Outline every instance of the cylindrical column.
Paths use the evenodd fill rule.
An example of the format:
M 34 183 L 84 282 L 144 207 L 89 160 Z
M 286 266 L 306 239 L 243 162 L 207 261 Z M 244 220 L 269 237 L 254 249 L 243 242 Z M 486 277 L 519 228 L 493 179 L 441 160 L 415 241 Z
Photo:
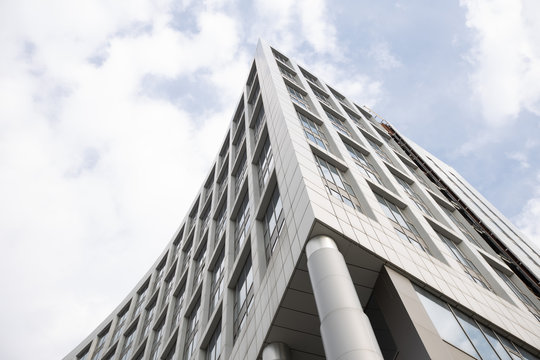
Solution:
M 321 334 L 327 360 L 383 360 L 382 355 L 369 320 L 360 303 L 344 259 L 333 240 L 327 236 L 316 236 L 308 241 L 306 248 L 308 270 L 321 323 Z
M 274 342 L 267 345 L 264 349 L 262 355 L 262 360 L 291 360 L 290 355 L 288 347 L 285 343 Z

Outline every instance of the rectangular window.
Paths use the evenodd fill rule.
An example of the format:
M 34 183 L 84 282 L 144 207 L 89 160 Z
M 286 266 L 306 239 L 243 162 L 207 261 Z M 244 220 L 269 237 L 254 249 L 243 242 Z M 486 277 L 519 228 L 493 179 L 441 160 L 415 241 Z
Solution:
M 403 240 L 413 245 L 417 248 L 423 251 L 427 252 L 427 248 L 413 224 L 409 221 L 403 213 L 395 204 L 379 195 L 375 194 L 383 210 L 386 215 L 391 221 L 398 236 Z
M 219 180 L 218 185 L 218 198 L 220 198 L 223 193 L 224 193 L 227 186 L 227 183 L 226 176 L 223 176 L 223 178 Z
M 329 107 L 333 107 L 332 106 L 328 99 L 328 96 L 317 90 L 312 87 L 312 89 L 315 95 L 318 99 L 319 101 L 323 103 Z
M 201 226 L 200 233 L 203 234 L 207 228 L 208 226 L 210 215 L 209 217 L 210 207 L 209 205 L 208 207 L 204 212 L 201 217 Z
M 235 233 L 235 252 L 237 253 L 246 240 L 248 236 L 248 232 L 250 223 L 250 219 L 249 198 L 247 191 L 238 212 L 236 220 Z
M 279 65 L 279 69 L 281 73 L 284 77 L 289 79 L 290 80 L 294 82 L 296 82 L 296 77 L 293 73 L 286 69 L 280 66 Z
M 506 284 L 512 291 L 527 307 L 532 314 L 540 321 L 540 312 L 536 306 L 520 289 L 517 284 L 513 281 L 511 277 L 506 274 L 499 270 L 494 268 L 495 271 L 498 275 Z M 514 278 L 517 276 L 511 276 Z
M 361 120 L 357 115 L 347 111 L 347 113 L 350 119 L 361 129 L 367 132 L 368 131 L 367 129 Z
M 327 117 L 329 118 L 333 125 L 336 130 L 349 137 L 351 137 L 350 131 L 349 131 L 347 127 L 342 120 L 339 119 L 332 114 L 328 112 L 326 112 Z
M 185 286 L 184 284 L 182 287 L 174 298 L 174 304 L 173 313 L 170 332 L 171 331 L 172 332 L 180 322 L 180 317 L 183 304 L 184 300 Z
M 455 214 L 455 211 L 451 211 L 445 207 L 441 207 L 451 220 L 460 230 L 468 240 L 480 247 L 481 247 L 477 240 L 474 237 L 462 222 L 458 219 L 457 214 Z
M 253 89 L 251 92 L 250 101 L 249 99 L 249 104 L 254 104 L 256 101 L 258 97 L 260 92 L 260 88 L 258 79 L 254 85 Z
M 108 330 L 106 332 L 99 335 L 98 338 L 96 346 L 93 353 L 92 360 L 99 360 L 103 351 L 105 342 L 107 338 Z
M 261 106 L 256 116 L 256 120 L 254 126 L 254 133 L 255 141 L 256 143 L 258 139 L 263 126 L 262 126 L 264 122 L 265 116 L 265 112 L 264 107 Z
M 216 223 L 216 239 L 219 239 L 224 231 L 225 231 L 225 226 L 227 217 L 226 214 L 226 203 L 225 201 L 218 211 L 218 213 Z
M 381 146 L 372 140 L 368 138 L 367 139 L 370 145 L 379 157 L 384 160 L 391 164 L 393 164 L 392 162 L 388 156 L 381 147 Z
M 302 107 L 306 109 L 310 108 L 308 103 L 304 95 L 295 89 L 287 85 L 287 88 L 290 96 L 293 101 Z
M 152 360 L 157 360 L 158 358 L 159 350 L 161 343 L 163 339 L 163 335 L 164 321 L 161 321 L 161 322 L 157 329 L 155 330 L 149 359 Z
M 136 305 L 135 304 L 134 317 L 135 317 L 140 313 L 143 304 L 146 299 L 146 293 L 147 295 L 146 289 L 147 291 L 147 286 L 146 286 L 141 290 L 140 289 L 139 293 Z
M 433 216 L 418 193 L 416 193 L 410 185 L 405 181 L 399 177 L 395 176 L 395 178 L 398 183 L 401 187 L 406 193 L 411 200 L 412 200 L 416 207 L 424 213 L 430 216 Z
M 407 164 L 405 164 L 409 169 L 415 178 L 422 184 L 427 187 L 428 187 L 428 185 L 422 175 L 420 175 L 418 170 Z
M 147 310 L 146 313 L 143 324 L 143 333 L 142 338 L 145 338 L 148 334 L 148 333 L 152 319 L 156 309 L 155 302 L 153 302 Z
M 331 195 L 348 205 L 361 211 L 361 206 L 351 186 L 345 181 L 341 171 L 331 164 L 319 157 L 315 155 L 315 157 L 318 168 L 327 190 Z
M 375 183 L 382 184 L 379 176 L 372 164 L 369 163 L 366 158 L 362 153 L 351 146 L 345 143 L 346 148 L 356 164 L 358 169 L 362 172 L 365 177 L 375 182 Z
M 135 335 L 135 329 L 137 328 L 135 328 L 128 333 L 130 334 L 126 334 L 123 346 L 120 355 L 119 360 L 128 360 L 131 355 L 133 348 L 132 346 Z
M 161 302 L 161 306 L 162 306 L 166 303 L 169 296 L 172 290 L 174 282 L 173 279 L 175 278 L 172 276 L 170 276 L 165 282 L 164 292 L 162 298 Z
M 275 57 L 275 58 L 284 63 L 287 63 L 288 61 L 288 59 L 286 57 L 274 50 L 273 53 Z
M 258 163 L 258 171 L 259 185 L 261 190 L 263 189 L 267 182 L 270 176 L 270 171 L 273 165 L 273 157 L 269 137 L 267 137 L 264 144 L 263 148 L 259 156 Z
M 188 268 L 189 262 L 191 259 L 192 243 L 192 239 L 191 241 L 190 239 L 188 244 L 183 252 L 182 266 L 181 271 L 183 272 Z
M 75 358 L 78 360 L 86 360 L 88 359 L 89 351 L 91 344 L 90 344 Z
M 476 283 L 480 285 L 486 289 L 491 290 L 483 276 L 480 273 L 476 267 L 465 255 L 457 246 L 455 243 L 443 235 L 439 233 L 438 234 L 441 239 L 445 244 L 449 250 L 450 254 L 461 264 L 462 268 L 467 275 Z
M 264 222 L 264 237 L 266 254 L 267 260 L 269 260 L 273 252 L 283 228 L 284 222 L 284 217 L 283 210 L 278 187 L 276 186 L 269 204 L 265 213 Z
M 213 270 L 211 279 L 211 283 L 210 306 L 210 315 L 218 304 L 221 298 L 223 292 L 224 286 L 223 280 L 224 276 L 224 249 L 222 249 L 219 255 Z
M 235 183 L 235 193 L 238 193 L 239 188 L 241 184 L 247 169 L 247 163 L 246 152 L 244 152 L 238 160 L 240 165 L 237 169 L 235 177 L 236 178 Z
M 118 316 L 118 320 L 114 331 L 112 337 L 111 344 L 113 344 L 117 341 L 125 323 L 127 319 L 127 314 L 129 309 L 129 305 L 127 305 Z
M 189 360 L 193 359 L 193 356 L 197 345 L 198 339 L 198 324 L 199 318 L 200 298 L 191 313 L 187 322 L 186 337 L 183 360 Z
M 304 129 L 305 134 L 308 139 L 322 148 L 328 150 L 329 146 L 325 135 L 320 126 L 300 113 L 296 112 Z
M 193 272 L 194 273 L 193 284 L 193 292 L 197 287 L 202 279 L 203 271 L 205 263 L 206 244 L 205 244 L 195 260 Z
M 219 360 L 221 356 L 222 349 L 221 336 L 221 320 L 216 327 L 213 334 L 211 338 L 207 349 L 206 360 Z
M 253 296 L 253 278 L 251 270 L 251 254 L 249 254 L 245 264 L 244 264 L 235 288 L 235 292 L 233 322 L 234 329 L 233 334 L 235 340 L 245 324 L 247 316 L 251 307 Z

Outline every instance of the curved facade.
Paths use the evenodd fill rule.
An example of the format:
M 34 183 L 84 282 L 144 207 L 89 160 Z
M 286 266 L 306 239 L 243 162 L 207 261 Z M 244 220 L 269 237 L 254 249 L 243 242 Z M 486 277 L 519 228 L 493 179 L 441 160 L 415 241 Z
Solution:
M 183 223 L 149 272 L 106 320 L 64 359 L 69 360 L 210 359 L 538 359 L 540 343 L 540 319 L 538 295 L 539 253 L 504 217 L 451 168 L 399 134 L 390 124 L 380 120 L 367 108 L 359 106 L 284 55 L 260 41 L 246 84 L 217 159 Z

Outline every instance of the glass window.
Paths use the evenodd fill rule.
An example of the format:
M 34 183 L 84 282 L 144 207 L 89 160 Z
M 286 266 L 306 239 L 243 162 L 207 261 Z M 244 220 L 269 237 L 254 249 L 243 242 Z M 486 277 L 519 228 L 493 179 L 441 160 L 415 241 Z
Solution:
M 224 249 L 222 249 L 219 254 L 213 269 L 212 273 L 211 282 L 210 307 L 210 312 L 211 314 L 218 304 L 224 289 L 224 284 L 223 280 L 224 276 Z
M 476 239 L 474 237 L 469 231 L 463 223 L 459 220 L 455 211 L 451 211 L 445 207 L 441 207 L 455 225 L 458 227 L 468 240 L 480 247 L 480 245 Z
M 534 303 L 522 292 L 518 286 L 512 279 L 517 277 L 515 276 L 510 277 L 506 274 L 497 269 L 494 269 L 498 275 L 506 284 L 512 291 L 527 307 L 532 314 L 540 321 L 540 312 Z
M 415 178 L 422 184 L 427 187 L 428 185 L 426 181 L 423 177 L 423 176 L 419 174 L 418 170 L 407 164 L 405 164 L 409 169 Z
M 111 344 L 115 343 L 118 339 L 122 329 L 127 319 L 127 314 L 129 309 L 129 305 L 127 305 L 118 316 L 118 320 L 114 330 L 111 342 Z
M 258 162 L 258 166 L 259 172 L 258 170 L 259 184 L 261 191 L 266 184 L 270 176 L 270 171 L 273 165 L 273 157 L 269 138 L 267 137 L 264 144 L 263 148 L 259 156 Z
M 250 222 L 250 218 L 249 199 L 248 193 L 246 192 L 238 213 L 236 220 L 235 233 L 235 248 L 236 254 L 247 239 Z
M 296 82 L 296 77 L 293 73 L 286 69 L 281 66 L 279 66 L 279 69 L 282 75 L 290 80 L 294 82 Z
M 90 346 L 90 344 L 84 351 L 77 356 L 77 360 L 87 360 L 88 358 Z
M 218 213 L 216 223 L 216 239 L 220 238 L 225 229 L 225 225 L 227 217 L 226 214 L 226 203 L 225 201 L 218 211 Z
M 129 333 L 125 335 L 125 338 L 120 355 L 119 360 L 128 360 L 131 355 L 133 348 L 132 346 L 135 335 L 135 330 L 136 328 L 132 329 Z
M 106 332 L 99 335 L 98 338 L 97 342 L 96 347 L 94 350 L 93 357 L 92 355 L 92 360 L 96 360 L 100 359 L 100 357 L 103 351 L 105 342 L 106 342 L 108 331 L 108 329 Z
M 315 123 L 300 113 L 296 112 L 304 129 L 305 134 L 308 139 L 322 148 L 328 151 L 328 143 L 325 135 L 320 126 Z
M 182 272 L 189 267 L 188 266 L 189 262 L 191 259 L 192 244 L 192 240 L 190 239 L 188 244 L 183 252 L 182 267 Z
M 333 125 L 336 130 L 349 137 L 351 137 L 350 131 L 348 129 L 344 122 L 329 112 L 326 112 L 327 117 L 329 118 Z
M 143 326 L 143 331 L 142 338 L 146 337 L 148 334 L 148 330 L 149 332 L 151 322 L 156 309 L 155 302 L 155 300 L 149 307 L 146 311 L 146 315 L 144 319 Z
M 306 109 L 310 108 L 308 103 L 304 95 L 295 89 L 287 85 L 287 88 L 290 96 L 293 101 L 302 107 Z
M 319 157 L 315 155 L 317 165 L 326 187 L 327 191 L 333 196 L 348 205 L 361 211 L 361 207 L 359 201 L 352 188 L 344 179 L 343 175 L 336 167 Z
M 485 288 L 491 290 L 483 276 L 480 273 L 476 267 L 465 255 L 458 247 L 455 243 L 443 235 L 438 233 L 439 236 L 443 241 L 449 250 L 450 254 L 461 264 L 462 268 L 467 275 L 475 282 Z
M 139 291 L 139 293 L 135 307 L 134 312 L 134 317 L 135 317 L 140 313 L 143 304 L 146 299 L 147 290 L 147 286 L 144 287 L 144 288 Z
M 261 132 L 265 117 L 265 111 L 263 106 L 261 106 L 256 116 L 256 120 L 254 125 L 254 129 L 255 143 L 258 139 Z
M 377 199 L 379 202 L 384 213 L 391 221 L 398 236 L 402 239 L 407 241 L 414 246 L 420 250 L 427 252 L 427 248 L 413 224 L 408 221 L 405 216 L 402 212 L 395 204 L 379 195 L 375 194 Z
M 432 322 L 442 339 L 462 350 L 475 358 L 479 358 L 477 353 L 450 309 L 449 309 L 447 304 L 434 297 L 429 294 L 417 290 L 417 293 Z
M 362 173 L 365 177 L 375 182 L 375 183 L 382 184 L 379 176 L 372 164 L 369 163 L 366 158 L 362 153 L 351 146 L 345 143 L 345 145 L 349 153 L 355 162 L 358 168 Z
M 185 343 L 183 360 L 188 360 L 192 359 L 197 345 L 198 339 L 198 324 L 199 318 L 200 298 L 192 311 L 190 315 L 187 323 L 186 336 L 186 341 Z
M 467 335 L 479 354 L 484 359 L 497 359 L 497 355 L 483 334 L 474 320 L 461 312 L 456 310 L 453 310 L 459 322 Z
M 171 331 L 172 332 L 180 322 L 180 317 L 183 304 L 184 300 L 185 286 L 184 284 L 182 287 L 175 296 L 174 299 L 174 304 L 173 313 L 170 332 Z
M 207 349 L 206 360 L 219 360 L 221 356 L 222 349 L 221 336 L 221 322 L 219 322 L 211 338 Z
M 392 164 L 392 162 L 388 156 L 381 147 L 381 146 L 369 138 L 367 138 L 367 140 L 370 145 L 379 157 L 384 160 Z
M 235 288 L 234 315 L 233 321 L 234 327 L 233 335 L 235 339 L 245 324 L 246 319 L 252 303 L 253 297 L 253 278 L 251 270 L 251 254 L 249 254 L 240 274 Z
M 240 165 L 237 169 L 235 177 L 236 178 L 235 185 L 235 193 L 238 193 L 239 188 L 241 184 L 247 169 L 247 163 L 246 152 L 244 151 L 239 160 L 238 159 Z
M 273 252 L 283 228 L 284 222 L 284 215 L 278 187 L 276 187 L 273 192 L 272 197 L 266 211 L 264 219 L 264 236 L 267 261 L 269 259 Z
M 169 296 L 172 290 L 174 282 L 173 279 L 174 278 L 173 276 L 169 276 L 165 283 L 164 289 L 164 293 L 162 297 L 161 304 L 161 306 L 166 303 Z
M 201 281 L 202 279 L 203 271 L 205 263 L 206 244 L 204 244 L 202 249 L 199 253 L 196 260 L 195 260 L 193 273 L 194 271 L 193 284 L 193 290 L 195 290 Z
M 332 106 L 328 99 L 328 96 L 317 90 L 312 87 L 312 89 L 315 95 L 318 99 L 321 102 L 330 107 L 332 107 Z
M 163 335 L 164 321 L 161 321 L 160 326 L 159 324 L 157 328 L 154 332 L 154 338 L 153 338 L 151 350 L 149 359 L 152 360 L 157 360 L 158 358 L 159 350 L 161 343 L 163 339 Z
M 422 199 L 419 194 L 415 192 L 411 186 L 405 181 L 402 178 L 395 176 L 395 178 L 398 183 L 408 196 L 413 202 L 417 208 L 427 215 L 432 216 L 431 212 L 430 212 Z
M 274 50 L 273 53 L 275 57 L 275 58 L 284 63 L 287 63 L 288 61 L 288 59 L 286 57 Z

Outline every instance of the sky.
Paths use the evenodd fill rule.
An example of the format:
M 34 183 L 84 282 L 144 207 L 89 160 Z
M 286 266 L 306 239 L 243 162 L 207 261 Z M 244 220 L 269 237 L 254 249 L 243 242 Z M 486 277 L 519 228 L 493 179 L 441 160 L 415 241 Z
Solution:
M 13 360 L 33 358 L 58 359 L 66 355 L 107 316 L 143 276 L 170 240 L 190 206 L 215 157 L 248 74 L 258 38 L 262 38 L 360 104 L 369 106 L 411 139 L 456 169 L 533 241 L 540 244 L 540 16 L 540 2 L 533 0 L 478 0 L 446 1 L 377 1 L 275 0 L 271 1 L 67 0 L 4 0 L 0 2 L 0 240 L 0 358 Z

